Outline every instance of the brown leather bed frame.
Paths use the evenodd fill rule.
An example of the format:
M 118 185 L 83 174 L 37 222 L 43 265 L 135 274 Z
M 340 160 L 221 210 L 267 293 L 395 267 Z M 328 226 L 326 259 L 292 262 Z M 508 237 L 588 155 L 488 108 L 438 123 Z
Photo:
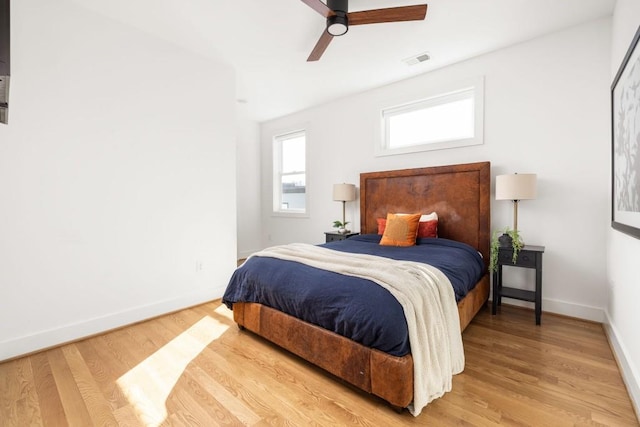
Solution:
M 362 173 L 360 177 L 360 191 L 361 233 L 377 233 L 377 218 L 386 217 L 387 212 L 416 213 L 438 212 L 438 236 L 467 243 L 481 252 L 488 267 L 490 238 L 490 162 L 369 173 Z M 410 354 L 402 357 L 393 356 L 362 345 L 342 336 L 303 321 L 269 307 L 254 303 L 235 303 L 233 307 L 234 319 L 241 328 L 246 328 L 359 388 L 382 398 L 398 409 L 407 407 L 413 401 L 413 361 Z M 458 303 L 461 327 L 463 331 L 487 300 L 489 293 L 489 277 L 486 271 L 482 278 L 471 292 Z

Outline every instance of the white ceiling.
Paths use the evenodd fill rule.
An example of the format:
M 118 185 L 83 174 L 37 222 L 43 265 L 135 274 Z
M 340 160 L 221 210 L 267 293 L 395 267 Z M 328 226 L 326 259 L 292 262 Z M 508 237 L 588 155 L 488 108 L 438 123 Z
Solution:
M 244 102 L 250 118 L 261 121 L 281 116 L 334 99 L 396 81 L 494 50 L 575 25 L 611 15 L 616 0 L 427 0 L 428 8 L 426 21 L 376 24 L 352 27 L 345 36 L 335 38 L 319 62 L 307 63 L 306 59 L 325 27 L 324 18 L 299 0 L 75 0 L 77 4 L 206 56 L 220 59 L 233 65 L 237 73 L 237 97 Z M 350 11 L 419 4 L 422 0 L 350 0 Z M 426 51 L 430 53 L 432 60 L 410 67 L 401 60 Z

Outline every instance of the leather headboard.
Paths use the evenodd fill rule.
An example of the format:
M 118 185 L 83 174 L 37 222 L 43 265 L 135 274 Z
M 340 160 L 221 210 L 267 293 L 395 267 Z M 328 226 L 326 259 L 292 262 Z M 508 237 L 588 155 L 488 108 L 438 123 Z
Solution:
M 490 233 L 490 162 L 477 163 L 366 173 L 360 173 L 360 194 L 361 234 L 377 234 L 377 218 L 385 218 L 388 213 L 418 213 L 427 214 L 434 211 L 438 213 L 438 236 L 466 243 L 480 251 L 487 266 L 489 259 Z

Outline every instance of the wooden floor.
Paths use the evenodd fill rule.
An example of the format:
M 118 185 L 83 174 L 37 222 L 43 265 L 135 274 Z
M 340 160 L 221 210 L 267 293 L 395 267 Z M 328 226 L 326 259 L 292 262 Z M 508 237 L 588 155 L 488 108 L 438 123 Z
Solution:
M 348 425 L 368 426 L 423 425 L 437 426 L 456 425 L 572 426 L 577 425 L 637 426 L 638 422 L 600 325 L 544 314 L 541 327 L 535 327 L 533 312 L 503 305 L 501 314 L 493 317 L 484 308 L 464 333 L 466 364 L 465 372 L 453 378 L 453 392 L 432 403 L 416 419 L 407 412 L 397 414 L 380 400 L 355 390 L 248 332 L 240 332 L 231 320 L 231 313 L 217 301 L 27 357 L 0 364 L 0 426 L 62 426 L 257 425 L 323 426 Z

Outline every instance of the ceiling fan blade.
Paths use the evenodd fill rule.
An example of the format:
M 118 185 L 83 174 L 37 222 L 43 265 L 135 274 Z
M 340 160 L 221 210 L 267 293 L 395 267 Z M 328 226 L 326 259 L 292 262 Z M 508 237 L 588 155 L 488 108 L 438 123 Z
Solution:
M 328 7 L 327 5 L 319 0 L 300 0 L 307 5 L 326 18 L 335 15 L 335 12 Z
M 334 36 L 330 34 L 325 30 L 322 34 L 320 38 L 313 49 L 306 62 L 318 61 L 321 57 L 331 41 Z
M 421 20 L 425 20 L 427 9 L 427 5 L 418 5 L 369 10 L 347 13 L 349 25 L 358 25 L 379 23 Z

